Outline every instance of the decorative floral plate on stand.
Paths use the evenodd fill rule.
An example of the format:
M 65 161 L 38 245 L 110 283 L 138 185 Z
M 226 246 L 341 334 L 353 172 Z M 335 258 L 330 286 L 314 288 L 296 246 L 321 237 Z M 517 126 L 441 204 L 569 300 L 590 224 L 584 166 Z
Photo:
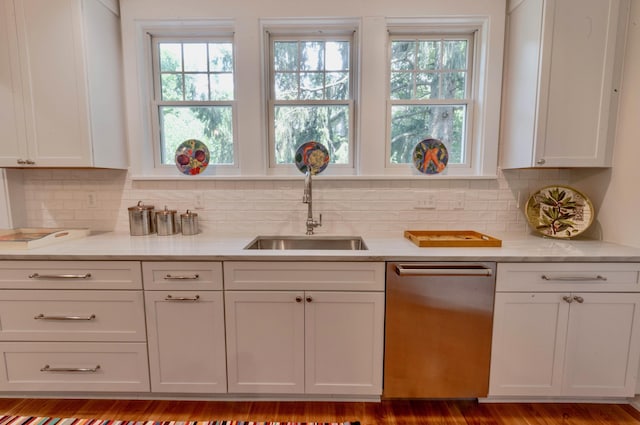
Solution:
M 323 144 L 315 141 L 310 141 L 303 144 L 297 148 L 295 156 L 295 163 L 297 167 L 302 173 L 306 173 L 308 170 L 313 175 L 318 174 L 326 169 L 329 163 L 330 157 L 328 150 Z
M 178 169 L 181 172 L 186 175 L 196 175 L 201 173 L 205 170 L 209 163 L 210 155 L 208 148 L 203 142 L 195 139 L 189 139 L 180 144 L 176 151 L 175 158 L 175 162 Z
M 579 235 L 588 229 L 594 219 L 594 209 L 591 200 L 580 192 L 570 187 L 554 185 L 542 188 L 532 195 L 527 202 L 525 212 L 530 226 L 535 230 L 545 236 L 562 239 L 572 238 Z
M 416 144 L 413 153 L 413 163 L 417 170 L 425 174 L 439 174 L 446 168 L 448 161 L 448 151 L 445 145 L 440 140 L 431 138 L 427 138 Z

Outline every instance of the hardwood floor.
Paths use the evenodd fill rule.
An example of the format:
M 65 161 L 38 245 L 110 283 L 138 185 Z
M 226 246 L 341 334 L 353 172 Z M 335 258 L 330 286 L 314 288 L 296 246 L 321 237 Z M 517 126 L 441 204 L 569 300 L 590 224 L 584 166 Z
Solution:
M 324 422 L 360 421 L 362 425 L 508 425 L 617 425 L 640 424 L 640 412 L 627 405 L 597 404 L 537 404 L 529 403 L 507 404 L 480 404 L 473 401 L 384 401 L 379 403 L 347 402 L 242 402 L 109 400 L 0 399 L 0 412 L 11 415 L 92 418 L 127 420 L 187 421 L 222 420 Z

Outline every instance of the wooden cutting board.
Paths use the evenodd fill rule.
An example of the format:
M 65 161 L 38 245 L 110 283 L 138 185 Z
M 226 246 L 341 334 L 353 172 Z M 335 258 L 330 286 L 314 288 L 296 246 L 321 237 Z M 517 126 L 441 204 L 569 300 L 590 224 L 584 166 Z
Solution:
M 474 231 L 468 230 L 405 230 L 404 236 L 420 247 L 502 247 L 502 240 Z

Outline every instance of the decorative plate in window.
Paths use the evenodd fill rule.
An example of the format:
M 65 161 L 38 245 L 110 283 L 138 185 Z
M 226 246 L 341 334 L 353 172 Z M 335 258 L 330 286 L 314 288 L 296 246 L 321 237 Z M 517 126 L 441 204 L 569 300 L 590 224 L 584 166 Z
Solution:
M 203 142 L 195 139 L 189 139 L 180 144 L 176 151 L 175 158 L 176 165 L 179 171 L 187 175 L 195 175 L 199 174 L 205 170 L 209 163 L 210 155 L 208 148 Z
M 589 198 L 575 189 L 564 186 L 548 186 L 542 188 L 532 195 L 527 202 L 525 212 L 530 226 L 535 230 L 545 236 L 564 239 L 575 237 L 587 230 L 594 220 L 594 210 L 593 205 Z
M 415 146 L 413 154 L 413 162 L 416 169 L 422 173 L 429 174 L 439 174 L 446 168 L 448 161 L 448 152 L 446 147 L 439 139 L 428 138 L 421 141 Z
M 326 147 L 321 143 L 314 141 L 310 141 L 303 144 L 297 148 L 295 156 L 295 163 L 297 167 L 302 173 L 306 173 L 308 170 L 313 175 L 318 174 L 324 170 L 329 165 L 330 156 Z

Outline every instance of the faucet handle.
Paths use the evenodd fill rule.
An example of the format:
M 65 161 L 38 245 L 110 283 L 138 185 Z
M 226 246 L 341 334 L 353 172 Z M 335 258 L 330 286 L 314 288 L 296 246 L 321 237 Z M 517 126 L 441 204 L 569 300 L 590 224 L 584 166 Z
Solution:
M 319 220 L 317 224 L 318 226 L 322 226 L 322 215 L 320 212 L 319 216 Z

